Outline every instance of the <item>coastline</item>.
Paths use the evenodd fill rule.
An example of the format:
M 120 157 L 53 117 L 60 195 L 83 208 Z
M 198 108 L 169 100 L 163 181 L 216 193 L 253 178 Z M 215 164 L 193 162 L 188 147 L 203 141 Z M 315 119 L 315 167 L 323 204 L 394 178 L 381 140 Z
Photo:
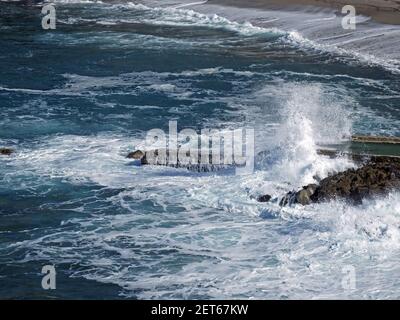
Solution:
M 285 0 L 281 1 L 275 0 L 254 0 L 250 1 L 240 0 L 211 0 L 205 1 L 181 0 L 177 1 L 173 0 L 142 0 L 139 2 L 148 6 L 192 10 L 205 14 L 214 14 L 238 23 L 250 23 L 254 26 L 269 29 L 274 29 L 289 33 L 289 40 L 298 45 L 302 45 L 320 50 L 356 58 L 358 60 L 371 65 L 381 66 L 397 74 L 400 73 L 400 24 L 392 24 L 382 23 L 357 11 L 357 19 L 356 30 L 344 30 L 342 24 L 343 16 L 333 5 L 337 6 L 343 1 L 355 4 L 360 3 L 366 3 L 366 0 Z M 392 14 L 400 20 L 400 0 L 374 0 L 368 6 L 369 10 L 375 9 L 375 13 L 371 11 L 371 15 L 387 22 L 393 21 L 383 13 L 391 10 L 398 13 Z M 374 6 L 385 2 L 384 6 Z
M 249 1 L 243 0 L 209 0 L 209 4 L 215 4 L 227 6 L 232 6 L 246 8 L 251 8 L 273 10 L 289 10 L 308 9 L 305 7 L 315 6 L 327 8 L 332 8 L 340 11 L 341 8 L 346 5 L 352 5 L 356 8 L 357 14 L 361 14 L 372 18 L 378 22 L 388 24 L 400 24 L 400 1 L 396 0 L 253 0 Z
M 0 299 L 78 299 L 173 300 L 286 299 L 397 299 L 400 285 L 392 275 L 400 273 L 400 158 L 384 155 L 394 149 L 400 154 L 400 76 L 351 53 L 377 52 L 380 59 L 385 51 L 398 50 L 400 26 L 384 25 L 360 15 L 356 31 L 340 28 L 341 15 L 334 15 L 334 9 L 315 7 L 264 10 L 209 4 L 196 0 L 142 0 L 159 7 L 128 2 L 114 5 L 77 0 L 85 3 L 57 4 L 57 30 L 41 29 L 40 6 L 1 5 L 5 24 L 0 30 L 1 62 L 6 68 L 0 84 L 1 119 L 0 134 L 0 169 L 3 177 L 0 198 L 0 238 Z M 57 282 L 57 290 L 43 290 L 43 265 Z M 348 275 L 349 266 L 355 269 L 356 285 L 346 286 L 339 280 Z

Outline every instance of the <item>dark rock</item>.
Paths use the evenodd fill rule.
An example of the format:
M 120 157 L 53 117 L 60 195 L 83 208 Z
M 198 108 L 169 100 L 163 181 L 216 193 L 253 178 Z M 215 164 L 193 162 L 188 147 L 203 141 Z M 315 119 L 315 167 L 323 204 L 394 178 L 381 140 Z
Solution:
M 296 199 L 296 192 L 292 191 L 290 192 L 289 192 L 280 200 L 279 205 L 281 206 L 285 206 L 290 205 L 294 203 L 295 203 Z
M 3 155 L 8 156 L 14 153 L 14 150 L 9 148 L 0 148 L 0 155 Z
M 299 203 L 303 205 L 307 205 L 311 203 L 310 197 L 307 191 L 307 190 L 304 189 L 296 193 L 296 203 Z
M 127 158 L 132 159 L 140 159 L 146 154 L 140 150 L 138 150 L 136 151 L 130 152 L 127 156 Z
M 299 203 L 303 205 L 307 205 L 311 203 L 309 192 L 308 194 L 307 190 L 304 189 L 296 193 L 296 203 Z
M 316 184 L 311 184 L 307 186 L 302 187 L 304 188 L 303 189 L 297 192 L 293 191 L 288 192 L 280 201 L 279 204 L 281 206 L 285 206 L 298 203 L 303 205 L 307 205 L 311 203 L 311 196 L 314 194 L 318 187 Z M 259 199 L 262 198 L 261 196 Z
M 400 188 L 400 159 L 394 158 L 381 158 L 370 162 L 358 169 L 352 169 L 328 177 L 322 180 L 310 198 L 312 202 L 318 202 L 341 198 L 346 199 L 356 204 L 360 203 L 364 199 L 372 196 L 385 194 L 391 190 Z
M 311 184 L 309 185 L 305 187 L 304 187 L 307 191 L 309 194 L 309 196 L 313 195 L 317 189 L 318 187 L 318 185 L 316 184 Z
M 260 202 L 268 202 L 273 198 L 269 195 L 264 195 L 259 197 L 258 197 L 257 201 Z
M 316 184 L 310 184 L 310 185 L 303 187 L 303 189 L 296 193 L 296 195 L 295 202 L 303 205 L 307 205 L 311 203 L 311 196 L 314 194 L 318 187 Z
M 213 164 L 212 153 L 208 157 L 208 163 L 204 158 L 199 151 L 197 155 L 193 149 L 193 155 L 189 150 L 184 153 L 179 149 L 158 148 L 160 149 L 150 149 L 145 151 L 139 150 L 131 152 L 127 155 L 127 158 L 135 160 L 142 165 L 166 166 L 176 168 L 184 168 L 192 171 L 203 172 L 208 172 L 222 170 L 232 168 L 242 167 L 245 165 L 239 164 L 225 164 L 223 163 Z
M 144 152 L 140 150 L 137 150 L 133 152 L 130 152 L 127 156 L 128 159 L 139 160 L 141 164 L 147 164 L 146 156 L 145 152 Z
M 313 184 L 304 187 L 297 192 L 293 191 L 288 192 L 280 201 L 280 206 L 285 206 L 298 203 L 304 205 L 336 199 L 344 199 L 354 204 L 360 204 L 363 199 L 374 196 L 384 195 L 393 190 L 400 189 L 400 158 L 392 157 L 376 157 L 371 160 L 358 169 L 350 169 L 340 173 L 329 176 L 319 182 L 319 185 Z M 263 199 L 262 195 L 259 199 Z

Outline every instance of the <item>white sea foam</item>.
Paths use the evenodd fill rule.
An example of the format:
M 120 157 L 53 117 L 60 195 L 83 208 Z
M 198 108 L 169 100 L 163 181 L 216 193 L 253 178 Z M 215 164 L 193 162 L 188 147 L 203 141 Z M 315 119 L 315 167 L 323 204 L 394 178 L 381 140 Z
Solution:
M 107 189 L 121 190 L 105 199 L 97 196 L 86 199 L 84 206 L 80 201 L 57 204 L 90 216 L 71 219 L 66 217 L 61 226 L 44 236 L 12 244 L 10 250 L 22 250 L 29 247 L 30 254 L 25 256 L 23 262 L 39 259 L 77 263 L 89 268 L 72 271 L 72 276 L 120 285 L 125 295 L 143 298 L 191 298 L 197 295 L 213 298 L 248 297 L 259 298 L 309 298 L 389 296 L 392 287 L 384 270 L 378 278 L 364 284 L 362 275 L 371 267 L 385 267 L 387 257 L 393 257 L 399 248 L 400 196 L 397 192 L 386 197 L 365 201 L 361 208 L 338 202 L 282 208 L 273 203 L 267 205 L 257 203 L 251 196 L 266 189 L 277 197 L 299 182 L 298 176 L 288 185 L 290 170 L 274 166 L 247 176 L 198 174 L 184 170 L 159 167 L 133 167 L 125 157 L 126 152 L 140 146 L 140 138 L 101 135 L 90 137 L 66 136 L 49 139 L 33 149 L 20 150 L 13 161 L 14 176 L 7 174 L 6 178 L 17 189 L 35 188 L 35 184 L 41 185 L 48 179 L 62 179 L 74 184 L 97 183 Z M 303 100 L 307 90 L 324 95 L 322 90 L 311 87 L 293 87 L 293 93 L 284 112 L 288 117 L 282 126 L 300 135 L 284 137 L 288 148 L 294 152 L 278 153 L 285 164 L 296 168 L 294 172 L 307 182 L 310 175 L 301 166 L 315 166 L 312 171 L 337 169 L 343 166 L 344 160 L 316 159 L 313 127 L 307 120 L 307 111 L 302 115 L 296 106 Z M 345 293 L 340 286 L 341 267 L 350 264 L 356 265 L 359 279 L 357 290 Z M 115 214 L 93 216 L 90 209 L 95 203 Z M 29 180 L 32 186 L 17 177 L 23 172 L 40 178 Z M 295 122 L 290 112 L 298 111 L 300 120 Z M 373 290 L 387 283 L 379 295 Z M 281 220 L 285 220 L 293 226 L 282 227 Z M 56 204 L 48 203 L 54 211 Z M 66 229 L 62 226 L 75 227 Z
M 125 19 L 109 19 L 105 20 L 93 19 L 85 20 L 88 21 L 95 21 L 99 23 L 105 23 L 109 24 L 113 22 L 138 22 L 163 25 L 190 26 L 206 26 L 212 28 L 224 28 L 224 29 L 240 33 L 242 35 L 250 36 L 259 34 L 274 33 L 283 33 L 274 28 L 269 29 L 255 26 L 247 22 L 240 23 L 229 20 L 221 16 L 214 14 L 204 14 L 193 10 L 176 8 L 177 7 L 150 7 L 139 3 L 127 2 L 129 3 L 109 4 L 105 4 L 109 10 L 124 10 L 129 9 L 139 11 L 150 12 L 153 16 L 144 15 L 143 17 L 137 16 L 133 20 Z M 67 19 L 66 23 L 72 23 L 80 21 L 84 21 L 83 18 L 77 18 L 78 20 Z M 59 0 L 55 2 L 59 2 L 64 4 L 80 2 L 65 0 Z
M 304 37 L 297 31 L 293 31 L 288 33 L 287 38 L 290 43 L 308 48 L 312 48 L 320 51 L 332 53 L 338 55 L 343 55 L 349 57 L 353 57 L 366 64 L 374 66 L 381 66 L 395 73 L 400 73 L 400 61 L 396 59 L 392 59 L 384 58 L 371 54 L 359 51 L 355 49 L 344 48 L 338 45 L 326 44 L 322 44 Z M 342 45 L 346 44 L 343 41 L 341 44 Z M 357 40 L 350 40 L 354 42 Z
M 212 15 L 199 13 L 193 10 L 181 9 L 174 7 L 169 7 L 165 8 L 157 7 L 153 8 L 147 7 L 141 4 L 128 3 L 128 6 L 137 10 L 151 10 L 151 11 L 159 14 L 156 19 L 146 19 L 141 20 L 152 24 L 169 25 L 176 25 L 183 26 L 187 25 L 192 26 L 206 26 L 214 28 L 224 28 L 228 30 L 234 31 L 247 36 L 267 33 L 270 32 L 276 32 L 276 29 L 267 30 L 269 29 L 254 26 L 250 23 L 241 23 L 235 22 L 214 14 Z

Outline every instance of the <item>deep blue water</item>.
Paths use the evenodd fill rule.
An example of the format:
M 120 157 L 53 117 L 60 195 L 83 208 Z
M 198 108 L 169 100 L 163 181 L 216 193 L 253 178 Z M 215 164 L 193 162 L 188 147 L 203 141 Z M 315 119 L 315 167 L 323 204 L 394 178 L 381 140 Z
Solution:
M 378 65 L 369 65 L 348 55 L 325 52 L 289 41 L 288 34 L 236 23 L 217 17 L 211 18 L 183 9 L 152 9 L 138 5 L 80 4 L 57 4 L 57 30 L 42 30 L 40 8 L 0 2 L 0 147 L 12 147 L 17 151 L 13 156 L 0 158 L 0 298 L 295 298 L 328 297 L 365 298 L 398 298 L 400 281 L 392 275 L 399 273 L 400 193 L 394 193 L 385 198 L 371 200 L 356 208 L 337 202 L 304 207 L 284 208 L 256 203 L 253 196 L 267 192 L 279 195 L 306 182 L 316 173 L 322 174 L 351 165 L 343 159 L 329 160 L 315 154 L 316 145 L 335 142 L 353 133 L 400 136 L 400 74 Z M 256 151 L 269 151 L 274 161 L 261 161 L 252 176 L 236 176 L 229 172 L 201 174 L 181 169 L 133 166 L 125 155 L 140 146 L 147 131 L 157 127 L 167 131 L 169 120 L 177 120 L 179 129 L 233 129 L 247 126 L 256 129 Z M 56 265 L 58 289 L 47 292 L 41 288 L 41 267 L 48 264 Z M 357 271 L 357 289 L 347 291 L 341 288 L 342 266 L 353 265 Z M 276 152 L 277 142 L 285 150 Z

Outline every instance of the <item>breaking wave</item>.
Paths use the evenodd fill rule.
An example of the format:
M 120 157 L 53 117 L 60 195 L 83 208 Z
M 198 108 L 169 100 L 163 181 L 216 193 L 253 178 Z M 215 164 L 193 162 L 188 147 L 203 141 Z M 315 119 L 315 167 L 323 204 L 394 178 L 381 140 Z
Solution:
M 137 15 L 132 18 L 123 19 L 119 18 L 112 19 L 108 18 L 103 19 L 98 17 L 93 19 L 77 18 L 70 19 L 63 23 L 75 23 L 81 21 L 91 21 L 98 24 L 109 25 L 124 23 L 145 23 L 153 25 L 168 26 L 222 28 L 229 31 L 236 32 L 243 36 L 266 36 L 279 38 L 289 44 L 303 48 L 315 50 L 355 59 L 362 63 L 373 66 L 380 66 L 394 73 L 400 73 L 400 61 L 396 59 L 384 58 L 385 55 L 379 55 L 368 53 L 361 50 L 347 48 L 343 48 L 342 43 L 332 44 L 327 44 L 306 38 L 297 30 L 287 31 L 274 27 L 261 27 L 249 22 L 237 22 L 216 14 L 201 13 L 194 10 L 186 9 L 181 8 L 190 4 L 177 5 L 173 5 L 162 7 L 153 7 L 138 3 L 131 2 L 119 4 L 109 4 L 100 2 L 92 2 L 94 4 L 104 6 L 108 9 L 114 10 L 123 9 L 129 9 L 135 12 L 145 12 L 144 16 Z M 74 3 L 78 3 L 81 1 L 58 0 L 61 4 Z M 358 39 L 354 39 L 347 42 L 353 42 Z M 361 21 L 362 17 L 356 17 Z M 84 1 L 81 3 L 88 3 Z

